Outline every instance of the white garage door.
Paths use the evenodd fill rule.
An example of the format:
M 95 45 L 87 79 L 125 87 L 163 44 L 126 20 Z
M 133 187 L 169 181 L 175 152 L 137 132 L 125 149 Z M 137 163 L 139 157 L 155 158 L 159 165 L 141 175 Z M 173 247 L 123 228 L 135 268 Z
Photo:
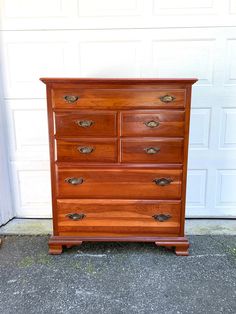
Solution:
M 98 0 L 20 0 L 1 0 L 2 37 L 2 55 L 5 98 L 5 105 L 7 109 L 11 143 L 10 163 L 13 175 L 12 185 L 15 198 L 15 210 L 18 217 L 51 217 L 48 143 L 45 94 L 45 87 L 38 79 L 43 76 L 100 77 L 197 77 L 200 81 L 193 87 L 193 92 L 187 197 L 187 217 L 236 217 L 236 0 L 230 0 Z

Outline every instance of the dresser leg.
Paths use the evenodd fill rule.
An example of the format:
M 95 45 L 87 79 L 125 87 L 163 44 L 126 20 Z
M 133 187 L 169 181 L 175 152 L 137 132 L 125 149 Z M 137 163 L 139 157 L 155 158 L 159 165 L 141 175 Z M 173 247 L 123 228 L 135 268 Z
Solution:
M 70 237 L 56 236 L 52 236 L 49 240 L 48 244 L 49 248 L 49 254 L 51 254 L 58 255 L 62 253 L 63 249 L 63 247 L 70 248 L 74 246 L 80 246 L 82 243 L 83 242 L 75 237 Z
M 160 240 L 155 242 L 156 245 L 158 246 L 162 246 L 167 248 L 170 249 L 174 248 L 175 254 L 178 256 L 188 256 L 189 254 L 189 250 L 188 252 L 189 247 L 189 243 L 186 237 L 180 237 L 176 239 L 172 238 L 160 239 Z
M 189 254 L 189 245 L 187 244 L 182 244 L 180 245 L 176 245 L 175 248 L 175 254 L 178 256 L 188 256 Z
M 63 249 L 62 245 L 56 244 L 50 244 L 49 242 L 48 246 L 49 244 L 49 254 L 56 255 L 58 255 L 62 253 L 62 249 Z

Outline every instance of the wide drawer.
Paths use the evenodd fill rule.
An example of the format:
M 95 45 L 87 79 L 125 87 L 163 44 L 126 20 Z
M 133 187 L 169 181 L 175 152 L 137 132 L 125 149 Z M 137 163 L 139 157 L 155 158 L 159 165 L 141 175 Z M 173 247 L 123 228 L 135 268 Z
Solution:
M 156 236 L 162 234 L 178 234 L 180 229 L 180 221 L 181 205 L 180 201 L 166 202 L 160 202 L 153 200 L 103 200 L 71 200 L 73 199 L 65 200 L 61 199 L 57 201 L 57 217 L 59 234 L 66 234 L 70 233 L 74 235 L 87 236 L 127 236 L 131 235 L 144 236 Z
M 135 138 L 137 139 L 125 139 L 121 140 L 121 156 L 122 162 L 133 163 L 181 163 L 183 160 L 183 139 L 171 139 L 167 138 L 155 139 L 150 140 Z
M 116 112 L 101 112 L 87 111 L 80 113 L 69 112 L 55 113 L 55 117 L 56 135 L 59 136 L 77 136 L 81 137 L 98 136 L 96 137 L 102 136 L 109 137 L 116 136 Z
M 53 99 L 52 104 L 54 108 L 72 109 L 87 108 L 91 108 L 95 109 L 102 108 L 112 109 L 117 108 L 123 109 L 128 108 L 151 108 L 160 107 L 167 108 L 171 107 L 178 108 L 183 108 L 185 105 L 185 90 L 171 89 L 153 89 L 143 88 L 131 89 L 127 88 L 121 89 L 115 89 L 111 88 L 107 89 L 81 89 L 57 89 L 53 90 Z
M 65 140 L 56 140 L 57 146 L 57 161 L 62 162 L 117 162 L 117 140 L 108 139 L 104 140 L 99 139 L 97 140 L 76 140 L 69 139 Z
M 172 137 L 184 137 L 184 121 L 185 115 L 184 111 L 180 110 L 156 110 L 154 111 L 145 112 L 141 111 L 123 112 L 121 114 L 121 135 L 130 137 L 135 136 L 139 136 L 152 137 L 156 136 L 161 137 L 161 136 Z
M 57 197 L 62 198 L 106 198 L 141 199 L 180 199 L 181 193 L 182 170 L 172 169 L 158 169 L 154 168 L 144 169 L 115 169 L 103 168 L 105 169 L 91 168 L 72 168 L 68 169 L 59 167 L 57 170 L 57 179 L 56 183 L 57 187 Z

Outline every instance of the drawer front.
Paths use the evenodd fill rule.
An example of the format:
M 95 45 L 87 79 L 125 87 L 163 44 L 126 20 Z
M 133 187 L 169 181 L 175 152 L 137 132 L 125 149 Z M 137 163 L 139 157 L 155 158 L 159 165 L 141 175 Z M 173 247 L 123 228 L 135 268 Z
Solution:
M 62 198 L 110 198 L 133 199 L 180 199 L 181 193 L 182 170 L 169 169 L 163 170 L 153 168 L 151 169 L 103 169 L 79 168 L 71 169 L 59 168 L 57 171 L 57 197 Z
M 166 110 L 155 110 L 157 111 L 145 112 L 139 112 L 135 111 L 131 112 L 123 112 L 121 115 L 121 124 L 122 122 L 121 132 L 122 136 L 130 136 L 128 137 L 137 136 L 141 136 L 152 137 L 156 136 L 177 137 L 184 137 L 184 120 L 185 116 L 184 111 Z
M 170 108 L 168 107 L 177 108 L 183 108 L 185 105 L 185 90 L 153 89 L 131 89 L 127 88 L 119 89 L 107 89 L 71 89 L 65 90 L 57 89 L 53 90 L 53 107 L 56 108 L 70 109 L 89 108 L 97 109 L 100 108 L 110 109 L 119 108 L 121 109 L 138 107 L 145 108 L 153 108 L 157 107 Z
M 125 139 L 121 140 L 121 156 L 122 162 L 133 163 L 181 163 L 183 160 L 183 139 L 157 139 L 153 140 L 139 139 Z
M 98 136 L 96 137 L 102 136 L 109 137 L 116 136 L 116 112 L 101 112 L 87 111 L 80 113 L 67 112 L 61 113 L 56 113 L 55 116 L 56 136 L 77 136 L 81 137 Z
M 58 230 L 60 234 L 73 232 L 73 234 L 83 236 L 126 236 L 130 235 L 147 236 L 155 236 L 161 234 L 178 234 L 180 229 L 180 221 L 181 203 L 177 201 L 175 202 L 161 202 L 150 200 L 152 201 L 112 200 L 73 200 L 57 200 L 57 208 Z
M 56 140 L 57 146 L 57 161 L 62 162 L 117 162 L 117 140 L 90 140 Z

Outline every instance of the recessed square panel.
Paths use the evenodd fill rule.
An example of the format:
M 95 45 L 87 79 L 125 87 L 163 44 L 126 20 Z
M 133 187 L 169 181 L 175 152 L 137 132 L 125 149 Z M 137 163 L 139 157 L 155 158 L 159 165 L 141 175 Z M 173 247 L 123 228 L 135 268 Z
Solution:
M 14 124 L 14 129 L 16 148 L 17 151 L 27 151 L 31 152 L 31 150 L 40 152 L 46 149 L 48 145 L 47 122 L 47 116 L 46 111 L 40 110 L 14 110 L 13 114 Z
M 227 40 L 227 48 L 225 60 L 225 84 L 228 85 L 236 84 L 236 39 L 231 39 Z
M 108 42 L 98 42 L 86 42 L 80 44 L 80 52 L 81 74 L 82 76 L 101 77 L 107 77 L 140 76 L 139 63 L 138 65 L 139 49 L 138 42 L 118 42 L 114 41 Z
M 196 169 L 192 170 L 188 170 L 187 187 L 187 205 L 189 208 L 194 207 L 205 207 L 206 191 L 207 171 L 207 169 L 199 170 L 200 169 Z
M 133 15 L 139 15 L 140 13 L 140 7 L 141 1 L 139 0 L 100 0 L 99 1 L 95 0 L 78 0 L 79 10 L 79 16 L 90 17 L 88 16 L 100 17 L 119 16 L 124 15 L 122 16 Z
M 177 0 L 179 1 L 173 0 L 154 0 L 154 13 L 157 14 L 175 14 L 177 15 L 190 14 L 194 15 L 199 14 L 207 14 L 214 13 L 215 9 L 215 2 L 217 1 L 211 0 Z
M 223 108 L 222 111 L 221 118 L 220 137 L 220 148 L 223 149 L 236 149 L 236 108 Z
M 12 84 L 27 83 L 35 81 L 39 82 L 39 77 L 44 76 L 60 77 L 64 71 L 64 60 L 63 43 L 43 43 L 35 42 L 33 43 L 11 43 L 7 44 L 7 63 L 10 75 L 9 79 Z
M 62 15 L 62 6 L 63 0 L 39 0 L 41 1 L 35 0 L 4 0 L 4 2 L 5 16 L 13 18 L 24 18 L 51 17 L 57 17 Z
M 47 171 L 36 171 L 30 170 L 26 171 L 22 170 L 18 172 L 18 177 L 20 190 L 20 194 L 21 206 L 40 206 L 43 204 L 50 204 L 51 199 L 50 178 L 50 173 Z
M 200 84 L 204 84 L 211 85 L 213 80 L 213 58 L 214 40 L 184 40 L 180 39 L 173 40 L 169 40 L 161 41 L 153 41 L 153 46 L 152 55 L 154 71 L 155 75 L 159 77 L 197 77 Z
M 236 14 L 236 1 L 234 0 L 230 0 L 229 12 L 232 14 Z
M 218 170 L 217 176 L 216 205 L 217 206 L 236 206 L 236 170 L 234 169 L 229 169 L 225 170 Z
M 210 121 L 211 109 L 195 109 L 195 108 L 191 110 L 191 114 L 190 133 L 190 149 L 208 149 L 209 147 L 209 141 L 210 125 Z

